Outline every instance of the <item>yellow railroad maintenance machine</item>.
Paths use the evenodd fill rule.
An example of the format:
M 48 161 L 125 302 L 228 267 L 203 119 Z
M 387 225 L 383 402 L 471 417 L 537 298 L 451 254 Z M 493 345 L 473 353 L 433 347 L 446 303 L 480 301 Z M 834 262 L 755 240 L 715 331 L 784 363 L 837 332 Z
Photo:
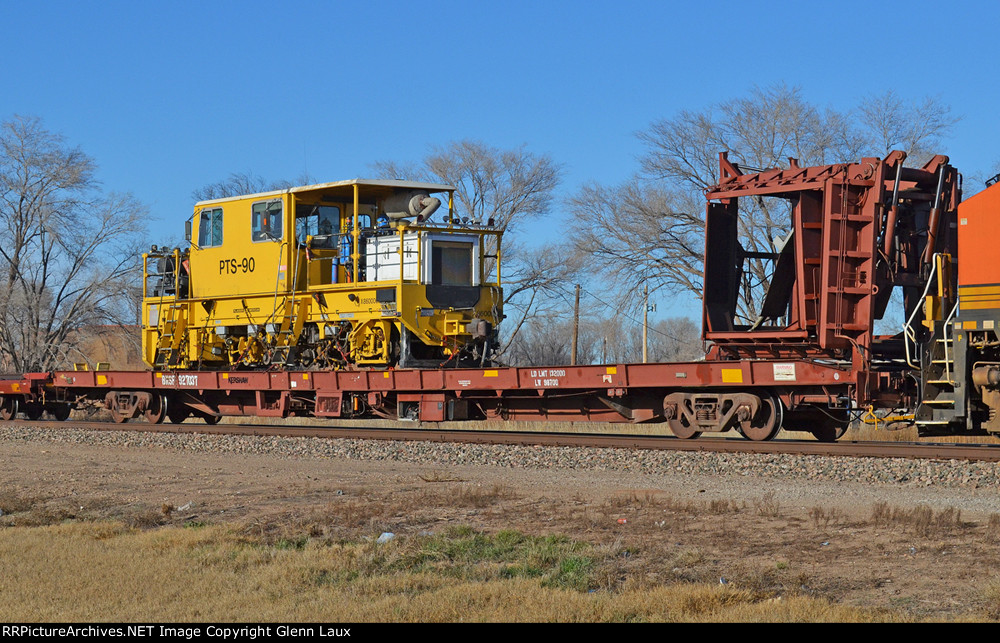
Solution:
M 488 364 L 495 347 L 495 330 L 502 317 L 500 245 L 502 231 L 490 223 L 459 221 L 453 207 L 453 186 L 392 180 L 357 179 L 199 202 L 186 228 L 188 249 L 157 249 L 145 254 L 142 316 L 144 361 L 154 369 L 222 369 L 288 367 L 302 368 L 483 366 Z M 443 221 L 432 224 L 429 219 L 442 203 L 446 198 L 449 210 Z

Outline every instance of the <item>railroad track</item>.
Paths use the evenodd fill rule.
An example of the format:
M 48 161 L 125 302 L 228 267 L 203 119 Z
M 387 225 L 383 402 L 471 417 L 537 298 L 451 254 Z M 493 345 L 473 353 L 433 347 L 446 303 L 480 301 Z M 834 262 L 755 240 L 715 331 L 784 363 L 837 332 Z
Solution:
M 958 460 L 988 462 L 1000 462 L 1000 445 L 896 442 L 847 442 L 826 443 L 809 440 L 784 439 L 760 442 L 737 438 L 705 438 L 686 440 L 668 436 L 549 432 L 531 432 L 421 428 L 404 429 L 324 426 L 219 424 L 211 425 L 193 423 L 173 424 L 82 422 L 20 421 L 3 423 L 9 426 L 25 426 L 57 429 L 67 427 L 100 431 L 136 431 L 166 433 L 320 438 L 446 442 L 452 443 L 615 448 L 731 453 L 789 454 L 852 457 L 896 458 L 934 460 Z

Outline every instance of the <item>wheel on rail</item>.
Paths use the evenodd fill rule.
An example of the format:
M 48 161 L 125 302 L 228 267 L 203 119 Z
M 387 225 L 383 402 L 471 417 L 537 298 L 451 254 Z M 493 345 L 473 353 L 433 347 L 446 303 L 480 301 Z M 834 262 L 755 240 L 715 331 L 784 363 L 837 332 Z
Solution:
M 32 421 L 39 420 L 42 416 L 44 409 L 40 404 L 34 403 L 28 403 L 24 405 L 23 412 L 27 419 Z
M 175 404 L 168 404 L 166 415 L 170 422 L 176 424 L 182 423 L 191 415 L 190 410 L 187 406 Z
M 761 396 L 762 403 L 754 417 L 742 424 L 738 430 L 744 437 L 752 441 L 762 441 L 771 440 L 781 429 L 783 417 L 783 406 L 780 400 L 772 395 Z
M 0 420 L 7 421 L 14 419 L 18 412 L 19 403 L 17 398 L 13 397 L 4 397 L 0 396 Z
M 65 421 L 69 418 L 72 408 L 71 404 L 55 404 L 48 409 L 49 412 L 54 419 L 58 421 Z
M 702 433 L 699 427 L 691 421 L 692 415 L 689 411 L 690 402 L 683 393 L 673 393 L 666 396 L 663 403 L 664 413 L 668 425 L 671 431 L 679 439 L 697 439 Z
M 161 424 L 167 416 L 168 409 L 168 405 L 166 397 L 162 395 L 153 395 L 149 404 L 142 415 L 148 423 L 155 424 Z
M 702 435 L 702 431 L 697 430 L 697 427 L 691 425 L 687 422 L 686 418 L 682 416 L 683 417 L 668 420 L 668 425 L 671 431 L 677 438 L 684 439 L 696 439 Z
M 204 414 L 200 414 L 201 419 L 208 425 L 213 425 L 218 424 L 221 418 L 220 416 L 212 415 L 202 413 Z
M 845 424 L 843 427 L 829 426 L 824 426 L 813 429 L 811 432 L 817 441 L 831 443 L 835 442 L 846 433 L 847 428 Z
M 112 421 L 115 423 L 124 423 L 128 421 L 129 416 L 119 410 L 118 401 L 118 397 L 114 391 L 110 391 L 105 395 L 104 405 L 105 409 L 110 413 Z
M 850 413 L 845 409 L 826 409 L 813 406 L 806 406 L 786 413 L 784 425 L 786 430 L 807 432 L 813 435 L 818 442 L 834 442 L 842 437 L 849 427 L 850 419 Z

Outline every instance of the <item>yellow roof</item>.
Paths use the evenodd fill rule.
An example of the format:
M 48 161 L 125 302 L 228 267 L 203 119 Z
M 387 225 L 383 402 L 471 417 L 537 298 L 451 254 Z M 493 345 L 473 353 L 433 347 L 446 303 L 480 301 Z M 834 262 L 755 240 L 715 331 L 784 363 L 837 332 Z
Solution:
M 314 192 L 339 198 L 348 201 L 353 200 L 353 186 L 358 184 L 360 196 L 364 199 L 380 198 L 391 195 L 401 190 L 423 190 L 429 193 L 456 191 L 455 187 L 450 185 L 387 179 L 354 179 L 281 189 L 265 192 L 234 196 L 197 202 L 196 206 L 206 205 L 250 198 L 263 198 L 282 195 L 288 193 L 293 193 L 297 194 Z

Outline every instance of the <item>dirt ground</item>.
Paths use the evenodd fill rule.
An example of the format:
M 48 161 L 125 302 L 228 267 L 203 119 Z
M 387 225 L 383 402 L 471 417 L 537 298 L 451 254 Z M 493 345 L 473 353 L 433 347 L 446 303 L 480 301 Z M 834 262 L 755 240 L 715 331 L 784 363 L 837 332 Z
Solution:
M 512 528 L 530 534 L 560 533 L 613 551 L 617 561 L 609 587 L 695 581 L 733 584 L 779 595 L 801 593 L 825 597 L 845 604 L 899 610 L 920 618 L 996 618 L 1000 611 L 1000 505 L 995 489 L 936 489 L 771 480 L 742 476 L 710 477 L 488 467 L 454 467 L 333 459 L 284 459 L 262 455 L 188 453 L 180 450 L 37 442 L 1 443 L 0 489 L 32 500 L 32 511 L 0 517 L 0 524 L 9 527 L 69 519 L 122 519 L 144 529 L 163 524 L 230 523 L 242 529 L 283 534 L 320 531 L 349 538 L 392 532 L 403 536 L 462 524 L 489 531 Z

